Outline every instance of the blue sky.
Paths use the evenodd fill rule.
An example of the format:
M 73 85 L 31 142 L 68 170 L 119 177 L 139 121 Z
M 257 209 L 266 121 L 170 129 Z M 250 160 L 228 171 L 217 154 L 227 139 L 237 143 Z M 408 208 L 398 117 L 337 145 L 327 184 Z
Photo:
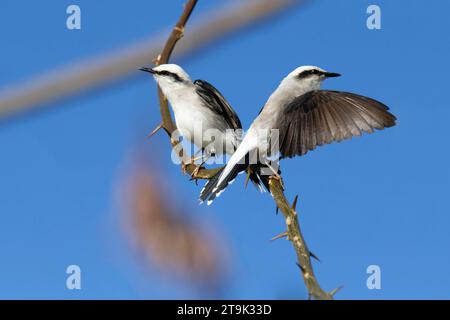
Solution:
M 179 61 L 194 78 L 206 79 L 218 87 L 238 112 L 244 127 L 248 127 L 269 95 L 284 76 L 297 66 L 314 64 L 344 76 L 325 82 L 325 88 L 350 91 L 378 99 L 387 104 L 398 118 L 398 126 L 385 131 L 320 148 L 304 157 L 283 161 L 282 168 L 289 199 L 299 194 L 299 213 L 303 232 L 311 249 L 323 261 L 314 265 L 320 284 L 328 291 L 339 285 L 345 286 L 337 297 L 344 299 L 449 299 L 450 235 L 450 175 L 447 125 L 450 113 L 445 86 L 448 82 L 450 45 L 448 12 L 450 3 L 442 1 L 336 1 L 312 0 L 309 4 L 295 8 L 273 20 L 215 43 L 204 51 Z M 84 299 L 207 298 L 206 294 L 145 271 L 135 257 L 120 227 L 121 217 L 115 198 L 116 186 L 132 146 L 142 148 L 158 159 L 182 201 L 190 208 L 196 218 L 211 221 L 227 236 L 232 258 L 231 276 L 220 298 L 306 298 L 306 292 L 295 261 L 294 249 L 285 241 L 268 242 L 271 237 L 284 230 L 283 218 L 275 215 L 272 198 L 249 187 L 244 193 L 243 182 L 235 182 L 212 207 L 197 206 L 197 196 L 200 189 L 179 174 L 179 168 L 169 162 L 170 152 L 165 135 L 159 134 L 149 143 L 144 137 L 159 121 L 154 83 L 144 74 L 135 72 L 125 81 L 50 105 L 54 109 L 1 124 L 0 131 L 0 298 L 31 298 Z M 147 1 L 43 1 L 35 2 L 5 0 L 0 6 L 0 37 L 4 42 L 0 55 L 0 87 L 16 83 L 55 67 L 108 51 L 145 38 L 174 24 L 183 2 L 175 0 L 155 3 Z M 70 31 L 65 28 L 66 6 L 77 3 L 82 9 L 82 30 Z M 67 291 L 65 268 L 75 263 L 82 268 L 82 291 Z M 366 8 L 371 4 L 380 5 L 382 12 L 382 30 L 366 29 Z M 366 268 L 373 264 L 380 265 L 382 290 L 368 290 Z M 227 1 L 200 1 L 193 18 L 217 5 Z

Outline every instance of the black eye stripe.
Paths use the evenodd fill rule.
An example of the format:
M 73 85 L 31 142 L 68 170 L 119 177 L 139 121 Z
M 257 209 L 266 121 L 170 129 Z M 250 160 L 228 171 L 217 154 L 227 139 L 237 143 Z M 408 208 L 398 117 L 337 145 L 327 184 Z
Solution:
M 302 72 L 298 75 L 298 78 L 303 78 L 310 75 L 320 75 L 325 73 L 321 71 L 316 69 L 312 69 L 310 70 L 306 70 Z
M 172 77 L 175 81 L 182 82 L 183 80 L 180 76 L 172 72 L 165 70 L 161 70 L 163 71 L 156 71 L 155 73 L 159 75 Z

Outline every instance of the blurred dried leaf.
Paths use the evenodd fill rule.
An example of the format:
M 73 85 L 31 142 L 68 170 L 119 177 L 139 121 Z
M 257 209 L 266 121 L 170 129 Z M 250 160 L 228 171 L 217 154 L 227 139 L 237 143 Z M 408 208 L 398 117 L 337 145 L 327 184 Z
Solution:
M 170 202 L 167 197 L 169 186 L 153 175 L 149 169 L 144 166 L 138 166 L 127 180 L 127 210 L 129 225 L 129 233 L 135 245 L 148 263 L 157 271 L 175 281 L 186 281 L 194 285 L 206 286 L 211 290 L 217 290 L 223 282 L 226 274 L 227 265 L 223 245 L 223 239 L 218 238 L 218 233 L 212 225 L 193 221 L 186 209 L 180 210 L 182 204 L 172 198 Z

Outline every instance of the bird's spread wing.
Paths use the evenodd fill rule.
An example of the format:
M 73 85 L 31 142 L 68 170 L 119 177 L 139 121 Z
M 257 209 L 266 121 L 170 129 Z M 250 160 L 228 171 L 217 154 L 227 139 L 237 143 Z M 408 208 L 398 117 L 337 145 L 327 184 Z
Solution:
M 204 101 L 206 106 L 210 108 L 214 112 L 223 116 L 226 122 L 227 122 L 231 129 L 242 129 L 241 123 L 239 118 L 231 106 L 217 89 L 209 83 L 205 81 L 201 80 L 197 80 L 193 82 L 196 87 L 196 91 L 199 95 Z
M 374 128 L 381 130 L 395 125 L 396 117 L 388 112 L 389 108 L 385 105 L 373 99 L 351 93 L 325 90 L 315 90 L 298 97 L 285 106 L 283 111 L 278 116 L 275 128 L 279 130 L 279 146 L 282 157 L 292 157 L 296 155 L 303 155 L 321 145 L 343 140 L 360 135 L 364 132 L 372 133 Z

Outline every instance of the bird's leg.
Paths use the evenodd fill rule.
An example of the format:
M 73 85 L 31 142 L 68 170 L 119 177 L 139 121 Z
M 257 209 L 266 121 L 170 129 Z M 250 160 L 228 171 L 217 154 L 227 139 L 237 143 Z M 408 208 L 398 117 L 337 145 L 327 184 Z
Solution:
M 182 170 L 183 174 L 185 174 L 189 165 L 191 165 L 195 164 L 195 161 L 199 160 L 196 158 L 196 154 L 197 156 L 199 152 L 203 150 L 201 149 L 199 149 L 191 156 L 189 160 L 186 160 L 186 162 L 183 161 L 182 164 Z
M 198 160 L 203 159 L 204 155 L 203 156 L 204 152 L 204 148 L 197 150 L 191 158 L 191 164 L 193 164 Z M 198 154 L 201 153 L 201 154 L 199 157 Z
M 196 161 L 203 158 L 203 154 L 204 150 L 203 148 L 198 150 L 190 157 L 189 163 L 182 162 L 182 170 L 184 174 L 185 174 L 187 170 L 187 166 L 193 164 L 195 164 Z M 201 151 L 202 155 L 198 157 L 196 157 Z
M 195 177 L 198 173 L 201 168 L 211 157 L 211 155 L 207 155 L 202 157 L 203 159 L 203 160 L 196 168 L 191 174 L 191 177 L 194 178 L 195 178 Z

